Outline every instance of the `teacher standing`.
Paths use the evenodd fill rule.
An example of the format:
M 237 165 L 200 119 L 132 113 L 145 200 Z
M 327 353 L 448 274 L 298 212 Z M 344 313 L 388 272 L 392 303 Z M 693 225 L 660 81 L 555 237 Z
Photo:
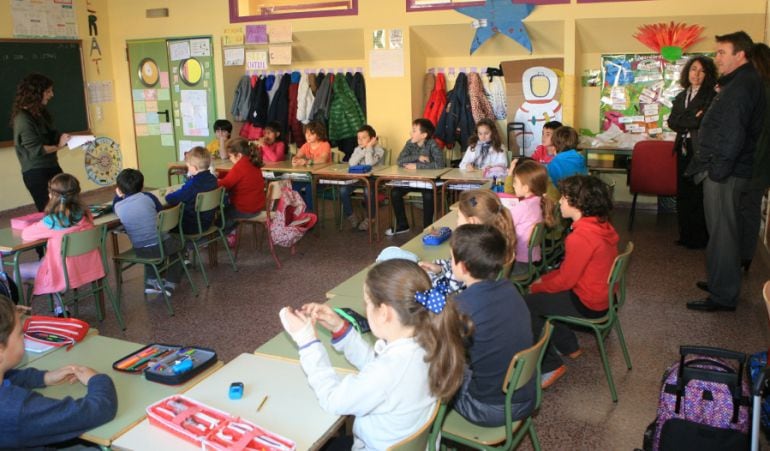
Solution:
M 48 182 L 56 175 L 63 172 L 58 162 L 57 152 L 64 147 L 70 138 L 69 134 L 59 132 L 53 127 L 52 118 L 46 108 L 47 104 L 53 97 L 53 81 L 42 74 L 29 74 L 18 84 L 11 115 L 13 130 L 13 137 L 16 153 L 21 167 L 24 184 L 31 195 L 38 211 L 43 211 L 48 201 Z
M 701 249 L 706 247 L 708 238 L 703 201 L 703 184 L 693 182 L 692 176 L 686 176 L 685 171 L 697 150 L 698 132 L 702 118 L 716 94 L 715 87 L 717 76 L 716 67 L 712 59 L 705 56 L 695 56 L 688 61 L 681 73 L 680 84 L 685 89 L 676 96 L 668 120 L 668 126 L 677 133 L 674 148 L 678 155 L 677 211 L 678 215 L 679 238 L 675 243 L 691 249 Z

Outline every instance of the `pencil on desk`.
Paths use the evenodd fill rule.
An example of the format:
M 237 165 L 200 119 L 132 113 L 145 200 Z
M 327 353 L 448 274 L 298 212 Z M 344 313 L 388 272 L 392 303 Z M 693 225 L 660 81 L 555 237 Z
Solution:
M 257 409 L 257 412 L 261 412 L 260 411 L 266 402 L 268 398 L 267 394 L 262 400 L 259 405 Z

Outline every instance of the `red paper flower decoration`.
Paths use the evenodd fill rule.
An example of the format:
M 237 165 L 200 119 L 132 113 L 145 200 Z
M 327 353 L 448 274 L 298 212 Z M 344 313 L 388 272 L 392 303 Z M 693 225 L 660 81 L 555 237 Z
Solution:
M 675 60 L 682 56 L 683 51 L 702 39 L 700 35 L 703 31 L 704 27 L 697 25 L 688 25 L 684 23 L 676 23 L 672 22 L 668 23 L 651 24 L 640 26 L 637 33 L 632 36 L 646 46 L 669 60 Z

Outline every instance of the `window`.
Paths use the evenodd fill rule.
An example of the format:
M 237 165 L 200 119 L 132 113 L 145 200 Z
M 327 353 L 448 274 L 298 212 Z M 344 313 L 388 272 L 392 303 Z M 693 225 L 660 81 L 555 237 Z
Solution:
M 356 15 L 358 11 L 358 0 L 229 0 L 231 23 L 298 18 L 346 15 Z

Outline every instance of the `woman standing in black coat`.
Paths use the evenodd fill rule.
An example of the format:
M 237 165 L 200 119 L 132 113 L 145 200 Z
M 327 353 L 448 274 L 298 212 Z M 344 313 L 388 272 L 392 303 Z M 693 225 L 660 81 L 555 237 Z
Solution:
M 702 185 L 693 183 L 692 177 L 683 175 L 696 150 L 698 129 L 702 118 L 716 94 L 715 90 L 717 71 L 712 59 L 705 56 L 695 56 L 687 62 L 681 74 L 680 83 L 685 89 L 675 97 L 668 121 L 668 127 L 677 132 L 674 148 L 678 155 L 678 168 L 677 205 L 679 232 L 679 238 L 675 243 L 691 249 L 704 248 L 709 240 L 705 222 Z

